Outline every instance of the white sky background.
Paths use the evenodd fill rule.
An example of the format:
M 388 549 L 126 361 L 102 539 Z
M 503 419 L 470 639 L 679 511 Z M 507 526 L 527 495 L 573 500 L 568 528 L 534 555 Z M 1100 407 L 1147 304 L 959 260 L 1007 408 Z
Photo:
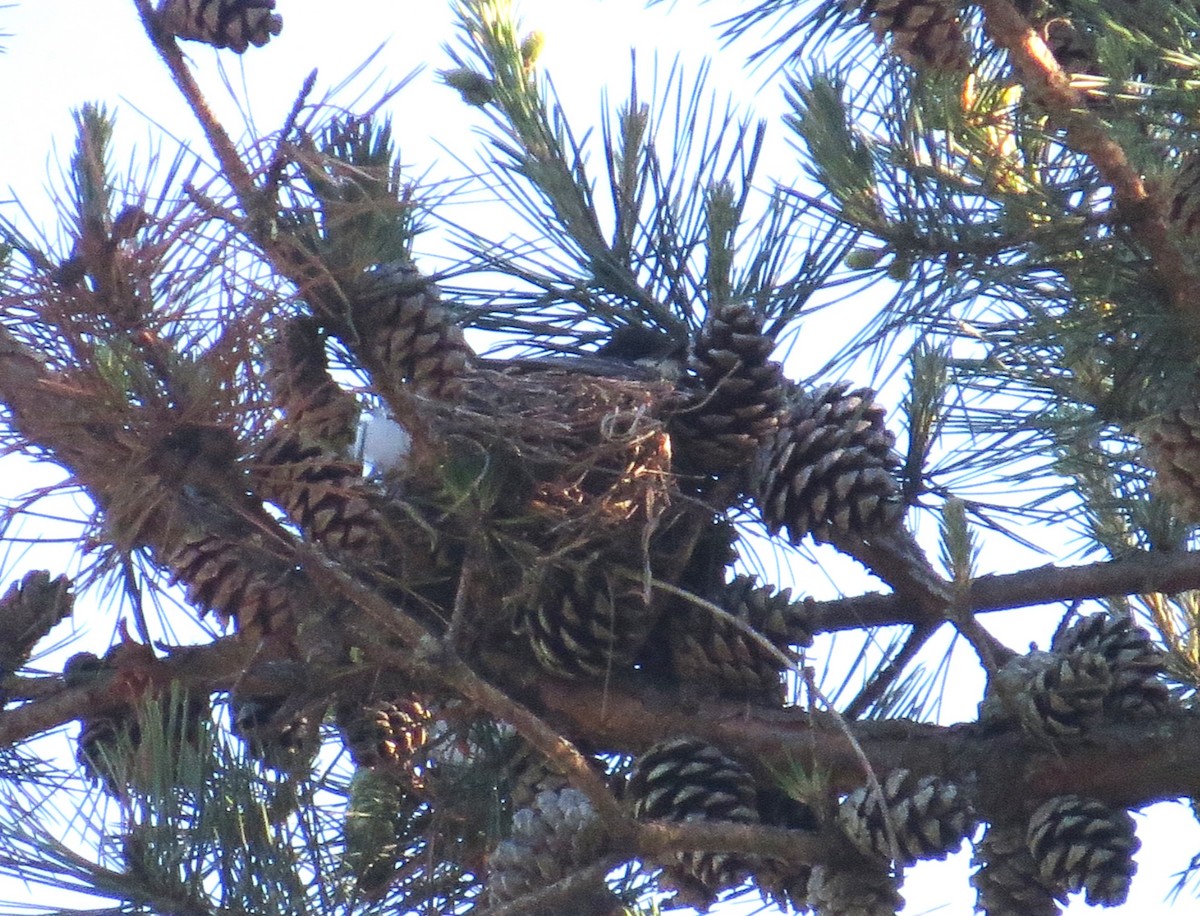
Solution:
M 0 30 L 12 33 L 0 62 L 0 119 L 6 138 L 0 146 L 0 200 L 18 198 L 38 225 L 54 226 L 48 185 L 58 186 L 74 138 L 70 110 L 87 101 L 103 101 L 117 109 L 117 150 L 129 151 L 140 164 L 156 146 L 168 160 L 181 141 L 211 160 L 187 109 L 143 33 L 130 0 L 26 0 L 0 12 Z M 440 47 L 454 36 L 448 4 L 433 0 L 277 0 L 285 30 L 264 49 L 252 49 L 242 58 L 195 44 L 184 45 L 197 66 L 211 104 L 236 139 L 243 121 L 217 76 L 216 61 L 221 60 L 261 134 L 277 128 L 310 69 L 320 68 L 316 99 L 355 70 L 381 44 L 387 44 L 366 74 L 395 82 L 420 65 L 426 68 L 389 106 L 403 159 L 413 174 L 460 175 L 463 169 L 446 150 L 469 162 L 481 143 L 472 130 L 482 119 L 437 81 L 436 70 L 449 64 Z M 552 77 L 578 135 L 598 122 L 601 89 L 609 85 L 613 99 L 622 99 L 628 85 L 630 47 L 637 47 L 644 86 L 648 87 L 654 54 L 664 64 L 680 53 L 691 71 L 705 55 L 715 59 L 710 87 L 754 109 L 770 123 L 769 145 L 759 176 L 788 179 L 799 174 L 778 119 L 783 99 L 775 84 L 760 92 L 765 73 L 746 75 L 741 65 L 749 46 L 722 51 L 710 24 L 732 7 L 728 0 L 701 6 L 688 0 L 645 10 L 639 0 L 525 0 L 521 5 L 525 26 L 542 31 L 547 39 L 538 66 Z M 1184 805 L 1158 805 L 1150 818 L 1139 818 L 1142 849 L 1130 903 L 1107 912 L 1150 915 L 1197 910 L 1196 900 L 1186 898 L 1173 908 L 1161 899 L 1192 854 L 1200 851 L 1200 829 Z M 968 852 L 947 863 L 926 863 L 913 870 L 905 887 L 906 916 L 925 913 L 968 914 L 974 898 L 966 883 Z M 1047 637 L 1056 614 L 1011 614 L 996 631 L 1015 648 Z M 948 722 L 971 716 L 981 683 L 974 661 L 958 652 L 963 679 L 947 707 Z M 984 552 L 985 571 L 1007 571 L 1047 560 L 1010 559 L 1000 568 L 994 555 Z M 103 648 L 107 633 L 73 645 L 67 651 Z M 810 329 L 803 350 L 813 354 L 822 331 Z M 715 908 L 726 916 L 757 911 L 754 907 Z M 4 494 L 23 491 L 22 483 L 4 482 Z M 823 581 L 808 588 L 823 597 L 831 593 Z M 20 898 L 21 890 L 0 889 L 0 897 Z M 353 89 L 338 98 L 349 105 L 357 96 Z M 1091 912 L 1078 901 L 1066 913 Z M 842 580 L 841 587 L 853 593 L 858 586 Z M 452 218 L 470 223 L 465 210 Z M 12 462 L 0 466 L 12 474 Z

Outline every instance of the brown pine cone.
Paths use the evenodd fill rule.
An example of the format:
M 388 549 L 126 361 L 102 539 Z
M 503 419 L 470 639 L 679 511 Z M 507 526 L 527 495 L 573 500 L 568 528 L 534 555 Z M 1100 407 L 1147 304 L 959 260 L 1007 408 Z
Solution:
M 673 668 L 680 682 L 704 691 L 713 691 L 725 697 L 755 699 L 771 705 L 780 705 L 784 699 L 783 673 L 789 665 L 730 622 L 714 616 L 711 611 L 694 603 L 682 602 L 678 612 L 669 615 L 669 630 Z M 789 589 L 777 590 L 770 586 L 759 585 L 755 577 L 739 575 L 709 598 L 787 658 L 794 658 L 793 647 L 812 645 L 812 635 L 802 601 L 792 601 Z
M 265 347 L 265 378 L 274 405 L 283 410 L 289 427 L 302 438 L 337 456 L 347 457 L 357 437 L 361 407 L 353 394 L 339 386 L 328 370 L 324 339 L 316 318 L 306 315 L 293 315 L 282 321 Z
M 294 596 L 289 580 L 293 575 L 292 571 L 273 560 L 268 561 L 264 550 L 257 558 L 245 542 L 217 535 L 199 534 L 185 540 L 166 558 L 173 574 L 173 581 L 185 584 L 188 601 L 203 614 L 214 610 L 223 621 L 234 620 L 242 633 L 252 630 L 264 636 L 295 630 L 296 619 L 292 604 Z M 261 567 L 255 563 L 256 558 L 263 560 Z
M 358 768 L 377 768 L 395 771 L 405 770 L 413 763 L 414 755 L 427 744 L 431 716 L 418 699 L 410 695 L 363 700 L 352 697 L 339 702 L 335 711 L 335 721 L 341 734 L 343 743 Z
M 241 54 L 250 46 L 261 47 L 282 30 L 282 17 L 273 12 L 276 0 L 160 0 L 157 10 L 158 25 L 179 39 L 199 41 L 217 48 L 227 48 Z
M 1142 443 L 1146 461 L 1155 474 L 1153 485 L 1168 502 L 1179 519 L 1187 523 L 1200 522 L 1200 402 L 1193 401 L 1159 413 L 1139 423 L 1135 431 Z
M 956 4 L 945 0 L 862 0 L 848 0 L 847 8 L 859 10 L 860 21 L 866 21 L 878 40 L 890 39 L 891 50 L 907 63 L 917 68 L 961 73 L 969 69 L 970 53 Z
M 58 623 L 71 614 L 73 606 L 72 581 L 63 575 L 52 579 L 48 571 L 36 570 L 28 573 L 19 581 L 12 584 L 0 600 L 0 622 L 5 634 L 0 646 L 0 678 L 14 673 L 28 661 L 37 643 Z
M 357 301 L 352 303 L 352 317 L 358 336 L 369 344 L 372 367 L 385 374 L 384 385 L 403 385 L 415 393 L 445 401 L 457 400 L 465 385 L 465 372 L 472 355 L 461 330 L 442 304 L 436 287 L 409 264 L 388 264 L 377 270 Z

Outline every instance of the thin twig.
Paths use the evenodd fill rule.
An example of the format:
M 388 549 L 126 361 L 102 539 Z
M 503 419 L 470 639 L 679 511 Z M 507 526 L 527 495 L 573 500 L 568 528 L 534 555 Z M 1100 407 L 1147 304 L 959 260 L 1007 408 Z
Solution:
M 851 701 L 841 713 L 847 720 L 853 721 L 858 718 L 873 704 L 878 700 L 939 627 L 937 624 L 922 623 L 915 626 L 902 648 L 887 664 L 876 671 L 869 681 Z

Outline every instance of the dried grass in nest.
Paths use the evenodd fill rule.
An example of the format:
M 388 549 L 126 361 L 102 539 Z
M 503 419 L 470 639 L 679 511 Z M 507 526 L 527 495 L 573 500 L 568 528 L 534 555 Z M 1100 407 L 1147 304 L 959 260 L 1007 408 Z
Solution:
M 462 402 L 445 415 L 443 429 L 450 435 L 468 436 L 488 448 L 506 452 L 518 460 L 534 482 L 528 510 L 553 529 L 568 528 L 578 533 L 616 528 L 627 541 L 631 525 L 652 528 L 672 502 L 675 486 L 671 470 L 671 446 L 665 419 L 680 399 L 671 383 L 612 378 L 555 370 L 534 372 L 481 370 L 475 373 Z

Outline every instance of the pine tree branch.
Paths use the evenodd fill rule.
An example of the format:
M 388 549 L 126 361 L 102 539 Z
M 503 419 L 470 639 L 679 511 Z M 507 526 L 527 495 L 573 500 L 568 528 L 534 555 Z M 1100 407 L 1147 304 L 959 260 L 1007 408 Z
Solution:
M 1200 792 L 1200 716 L 1180 712 L 1152 718 L 1103 724 L 1077 742 L 1050 745 L 1014 730 L 999 731 L 974 724 L 939 726 L 907 721 L 872 721 L 849 723 L 848 728 L 876 773 L 904 767 L 920 775 L 934 774 L 963 786 L 979 786 L 983 809 L 1011 809 L 1013 798 L 1034 805 L 1052 795 L 1074 793 L 1096 797 L 1119 807 L 1134 807 Z M 556 684 L 542 688 L 539 701 L 549 719 L 571 734 L 586 735 L 600 747 L 637 755 L 666 735 L 690 735 L 718 746 L 750 767 L 768 785 L 779 771 L 827 772 L 834 788 L 847 791 L 865 781 L 864 764 L 846 734 L 822 714 L 799 708 L 747 710 L 745 704 L 711 701 L 683 708 L 675 696 L 641 684 L 634 689 L 612 686 L 608 688 Z
M 1072 87 L 1069 79 L 1043 40 L 1009 0 L 981 0 L 987 34 L 1007 51 L 1024 84 L 1066 132 L 1066 143 L 1072 149 L 1088 157 L 1103 180 L 1110 185 L 1118 212 L 1149 253 L 1156 269 L 1156 275 L 1176 309 L 1186 315 L 1195 315 L 1198 308 L 1194 292 L 1200 279 L 1190 267 L 1178 247 L 1170 240 L 1161 202 L 1151 195 L 1138 171 L 1130 162 L 1127 154 L 1100 117 L 1090 112 L 1086 96 Z
M 133 0 L 148 36 L 169 70 L 173 80 L 189 106 L 197 117 L 227 179 L 233 187 L 241 205 L 248 214 L 253 215 L 255 210 L 252 203 L 257 193 L 252 177 L 242 161 L 231 138 L 213 114 L 189 69 L 175 38 L 158 26 L 158 18 L 149 0 Z
M 952 586 L 934 570 L 920 545 L 907 529 L 899 525 L 893 529 L 866 537 L 853 534 L 834 533 L 824 536 L 826 540 L 843 552 L 853 557 L 893 588 L 896 596 L 912 609 L 912 619 L 907 622 L 935 629 L 944 620 L 952 622 L 977 653 L 983 666 L 991 673 L 1014 654 L 981 626 L 958 602 Z
M 0 712 L 0 746 L 10 746 L 80 718 L 93 718 L 125 708 L 129 698 L 115 691 L 119 676 L 116 672 L 100 674 L 94 682 L 81 687 L 65 688 L 61 677 L 29 679 L 12 677 L 5 683 L 16 683 L 12 697 L 33 694 L 37 697 L 22 705 Z M 255 654 L 256 646 L 244 637 L 230 636 L 202 646 L 190 646 L 171 649 L 166 657 L 140 669 L 150 684 L 157 686 L 165 695 L 172 683 L 178 683 L 192 693 L 207 694 L 217 690 L 228 690 L 241 679 Z M 36 688 L 23 692 L 20 685 L 31 680 Z
M 980 576 L 973 580 L 965 590 L 965 610 L 976 613 L 1014 609 L 1052 603 L 1149 593 L 1173 594 L 1192 589 L 1200 589 L 1200 550 L 1175 553 L 1143 553 L 1121 559 L 1068 567 L 1048 565 L 1006 574 Z M 917 623 L 919 618 L 910 601 L 903 595 L 871 593 L 849 598 L 804 602 L 801 610 L 816 632 L 831 632 L 875 626 Z

